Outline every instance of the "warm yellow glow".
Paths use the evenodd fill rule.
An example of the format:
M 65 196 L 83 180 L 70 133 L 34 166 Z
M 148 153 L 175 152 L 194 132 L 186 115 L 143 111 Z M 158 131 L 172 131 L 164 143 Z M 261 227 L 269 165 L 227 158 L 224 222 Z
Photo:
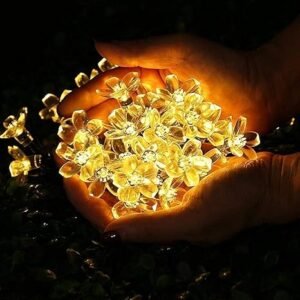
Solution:
M 44 120 L 50 120 L 50 119 L 54 122 L 59 123 L 63 120 L 61 119 L 57 112 L 57 107 L 60 102 L 72 91 L 70 90 L 64 90 L 59 98 L 55 95 L 50 93 L 45 95 L 42 101 L 45 107 L 39 113 L 40 118 Z
M 254 132 L 245 132 L 246 118 L 240 117 L 233 126 L 232 118 L 220 119 L 222 108 L 206 100 L 201 92 L 200 84 L 195 78 L 181 83 L 174 74 L 166 76 L 166 89 L 159 88 L 147 91 L 141 87 L 142 83 L 136 72 L 130 72 L 122 78 L 112 77 L 106 80 L 106 90 L 96 90 L 103 96 L 119 100 L 120 107 L 112 111 L 106 124 L 97 119 L 88 120 L 85 111 L 75 111 L 71 118 L 62 120 L 58 132 L 59 137 L 63 140 L 58 146 L 56 152 L 66 163 L 60 168 L 60 174 L 65 177 L 70 177 L 76 174 L 89 185 L 89 194 L 96 197 L 101 197 L 106 190 L 116 196 L 118 200 L 112 211 L 115 218 L 134 212 L 152 211 L 164 209 L 180 204 L 184 193 L 187 189 L 197 185 L 201 179 L 211 172 L 213 164 L 219 159 L 226 160 L 227 155 L 243 156 L 250 158 L 255 158 L 255 151 L 251 148 L 259 144 L 259 135 Z M 83 86 L 90 78 L 81 72 L 75 79 L 78 86 Z M 99 135 L 104 132 L 104 141 L 100 142 Z M 203 149 L 211 149 L 204 153 Z
M 10 173 L 12 177 L 14 177 L 22 175 L 28 175 L 29 171 L 36 169 L 40 167 L 41 163 L 42 156 L 40 155 L 36 155 L 26 156 L 22 150 L 19 147 L 15 146 L 9 146 L 8 149 L 9 154 L 15 159 L 11 162 L 9 168 Z
M 1 132 L 0 138 L 5 139 L 13 138 L 19 143 L 23 146 L 26 147 L 33 141 L 33 138 L 30 133 L 26 128 L 25 126 L 26 124 L 26 120 L 28 111 L 26 107 L 24 107 L 20 110 L 18 118 L 12 115 L 8 116 L 3 122 L 3 127 L 4 125 L 5 130 L 2 134 Z

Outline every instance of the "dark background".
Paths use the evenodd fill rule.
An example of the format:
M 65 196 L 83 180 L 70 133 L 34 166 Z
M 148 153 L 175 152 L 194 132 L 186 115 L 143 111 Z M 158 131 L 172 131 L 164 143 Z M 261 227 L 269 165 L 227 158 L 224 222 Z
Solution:
M 9 178 L 7 168 L 10 159 L 6 153 L 7 143 L 0 142 L 0 299 L 197 299 L 226 299 L 241 300 L 262 299 L 287 300 L 300 299 L 300 222 L 288 225 L 263 227 L 244 233 L 229 241 L 213 247 L 205 248 L 185 244 L 171 245 L 160 245 L 104 244 L 97 232 L 73 210 L 64 195 L 61 182 L 56 172 L 21 186 Z M 73 78 L 80 71 L 88 72 L 96 65 L 100 58 L 94 49 L 94 39 L 105 40 L 134 39 L 153 35 L 188 32 L 217 41 L 229 47 L 240 49 L 254 49 L 272 37 L 291 22 L 300 12 L 300 0 L 272 1 L 250 0 L 149 1 L 76 0 L 72 1 L 40 1 L 36 3 L 13 1 L 1 4 L 1 66 L 0 115 L 1 119 L 12 113 L 16 113 L 21 106 L 27 105 L 30 111 L 28 126 L 36 138 L 47 143 L 58 128 L 50 123 L 40 121 L 36 114 L 42 107 L 40 100 L 48 91 L 59 95 L 64 88 L 74 88 Z M 294 127 L 286 126 L 263 138 L 261 149 L 282 153 L 290 153 L 300 150 L 300 127 L 298 121 Z
M 187 32 L 206 37 L 222 43 L 230 47 L 242 49 L 251 49 L 257 47 L 270 38 L 294 19 L 299 13 L 299 1 L 295 0 L 277 1 L 241 0 L 202 0 L 186 1 L 182 0 L 162 1 L 81 0 L 72 1 L 38 1 L 34 4 L 29 1 L 14 1 L 6 2 L 1 9 L 1 36 L 2 68 L 0 116 L 8 111 L 7 106 L 11 106 L 11 102 L 25 103 L 29 104 L 36 103 L 45 93 L 50 91 L 58 93 L 62 88 L 71 86 L 71 80 L 81 70 L 89 70 L 100 59 L 93 47 L 93 39 L 106 40 L 131 39 L 160 34 Z

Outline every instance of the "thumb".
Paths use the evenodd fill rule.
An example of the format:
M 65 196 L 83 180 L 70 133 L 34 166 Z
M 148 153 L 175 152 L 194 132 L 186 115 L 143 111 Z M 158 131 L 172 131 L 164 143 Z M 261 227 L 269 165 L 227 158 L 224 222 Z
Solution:
M 112 63 L 124 67 L 132 67 L 139 66 L 144 68 L 161 69 L 169 68 L 177 65 L 184 61 L 188 52 L 189 54 L 188 47 L 193 43 L 189 43 L 189 38 L 185 35 L 171 35 L 169 36 L 164 36 L 154 37 L 142 40 L 128 41 L 106 43 L 102 42 L 96 42 L 96 48 L 100 55 L 108 59 Z
M 113 231 L 118 233 L 123 241 L 140 242 L 167 242 L 185 240 L 189 232 L 189 223 L 187 213 L 182 204 L 182 206 L 171 208 L 167 210 L 150 213 L 134 214 L 122 217 L 112 222 L 105 228 L 105 232 Z

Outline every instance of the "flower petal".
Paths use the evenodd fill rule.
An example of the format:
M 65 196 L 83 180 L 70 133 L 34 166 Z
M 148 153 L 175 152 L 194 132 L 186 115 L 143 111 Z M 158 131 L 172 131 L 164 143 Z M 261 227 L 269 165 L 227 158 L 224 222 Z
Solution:
M 241 116 L 236 122 L 233 132 L 233 133 L 235 136 L 241 133 L 244 133 L 246 127 L 247 121 L 247 119 L 246 118 Z
M 118 187 L 122 187 L 126 185 L 128 181 L 127 176 L 127 175 L 123 173 L 118 172 L 113 175 L 113 181 L 114 185 Z
M 192 164 L 193 166 L 199 173 L 204 174 L 208 173 L 211 169 L 212 165 L 212 161 L 211 158 L 204 156 L 196 156 L 192 157 Z
M 231 146 L 233 147 L 230 147 L 230 150 L 232 154 L 238 157 L 242 157 L 243 155 L 243 150 L 240 148 L 235 146 Z
M 195 79 L 189 79 L 182 83 L 181 88 L 187 93 L 192 93 L 199 92 L 200 84 L 200 82 Z
M 257 159 L 257 155 L 256 151 L 253 148 L 246 146 L 243 149 L 243 156 L 250 160 L 254 160 Z
M 65 121 L 61 126 L 59 126 L 58 132 L 57 134 L 65 143 L 70 144 L 72 143 L 75 135 L 77 131 L 74 126 L 69 124 Z
M 211 135 L 208 139 L 211 143 L 213 145 L 217 147 L 223 145 L 224 143 L 224 136 L 221 134 L 216 132 L 212 134 Z
M 146 129 L 143 134 L 144 139 L 149 143 L 152 143 L 153 142 L 158 138 L 155 133 L 153 129 L 151 128 L 147 129 Z
M 175 126 L 171 126 L 169 131 L 169 135 L 171 139 L 175 140 L 177 142 L 183 142 L 184 140 L 184 136 L 183 129 L 180 127 Z
M 89 80 L 88 74 L 87 76 L 85 73 L 81 72 L 75 77 L 75 82 L 77 86 L 77 87 L 81 87 L 86 84 Z
M 158 190 L 157 185 L 151 182 L 148 184 L 140 186 L 139 190 L 141 194 L 148 198 L 153 198 L 157 192 Z
M 108 120 L 110 124 L 119 129 L 123 129 L 124 126 L 127 121 L 127 114 L 126 110 L 122 108 L 120 108 L 113 110 L 113 112 L 108 116 Z
M 46 94 L 42 100 L 42 101 L 46 108 L 48 108 L 48 109 L 56 105 L 60 102 L 59 98 L 56 95 L 49 93 L 47 94 Z
M 166 84 L 168 91 L 170 91 L 172 94 L 175 90 L 179 89 L 179 82 L 178 78 L 175 74 L 171 74 L 167 76 L 166 75 L 165 82 L 166 80 Z
M 138 160 L 136 156 L 137 155 L 131 155 L 131 156 L 124 158 L 123 163 L 123 169 L 126 174 L 132 174 L 134 172 L 138 165 Z
M 98 180 L 93 182 L 89 185 L 88 190 L 90 195 L 98 198 L 102 196 L 105 190 L 105 183 L 101 182 Z
M 67 160 L 73 160 L 75 155 L 74 152 L 74 150 L 65 143 L 64 142 L 60 142 L 57 147 L 56 150 L 56 154 L 61 158 Z
M 76 110 L 78 111 L 74 111 L 72 115 L 72 122 L 74 126 L 77 130 L 84 128 L 87 121 L 87 115 L 85 111 L 83 110 Z
M 93 119 L 87 122 L 86 129 L 92 134 L 97 136 L 98 135 L 102 132 L 103 128 L 103 121 L 99 119 Z
M 183 154 L 187 156 L 193 156 L 197 154 L 202 154 L 201 147 L 201 142 L 195 139 L 190 139 L 183 147 Z
M 248 132 L 244 133 L 244 135 L 246 139 L 247 143 L 247 146 L 254 147 L 260 144 L 260 139 L 259 134 L 253 131 Z
M 66 163 L 60 168 L 59 172 L 63 177 L 67 178 L 71 177 L 79 172 L 81 168 L 80 166 L 71 161 L 70 161 Z
M 140 174 L 145 178 L 150 179 L 148 180 L 154 181 L 156 178 L 158 170 L 154 163 L 150 163 L 151 162 L 147 163 L 142 163 L 136 167 L 136 172 Z
M 127 88 L 130 92 L 134 91 L 139 87 L 140 83 L 139 73 L 137 72 L 128 72 L 122 79 L 122 80 L 125 84 Z
M 196 186 L 199 182 L 199 176 L 197 170 L 193 168 L 190 168 L 185 171 L 184 181 L 185 183 L 188 187 Z
M 166 166 L 165 170 L 168 175 L 175 178 L 179 177 L 183 175 L 183 169 L 179 168 L 178 163 L 178 161 L 173 161 L 175 162 L 172 162 L 167 165 Z
M 118 192 L 118 196 L 119 200 L 124 202 L 131 203 L 135 203 L 139 200 L 140 196 L 140 193 L 137 187 L 131 186 L 127 186 L 129 187 L 123 187 L 119 188 Z
M 171 93 L 168 90 L 164 89 L 158 88 L 157 87 L 156 92 L 160 97 L 162 99 L 165 101 L 169 102 L 172 101 L 172 97 Z
M 210 158 L 213 164 L 215 162 L 220 158 L 221 158 L 222 154 L 221 153 L 217 148 L 214 148 L 212 149 L 207 152 L 206 152 L 204 156 Z

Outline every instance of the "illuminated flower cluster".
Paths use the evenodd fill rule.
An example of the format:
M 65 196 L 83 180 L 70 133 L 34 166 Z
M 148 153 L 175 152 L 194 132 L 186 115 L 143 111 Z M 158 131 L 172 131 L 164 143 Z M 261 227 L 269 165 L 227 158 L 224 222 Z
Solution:
M 259 144 L 259 135 L 254 132 L 245 132 L 246 118 L 240 117 L 234 125 L 231 118 L 221 119 L 221 108 L 207 100 L 201 93 L 200 84 L 197 80 L 191 79 L 181 83 L 174 74 L 166 76 L 166 88 L 149 91 L 143 88 L 141 80 L 136 72 L 130 72 L 122 78 L 112 77 L 107 80 L 105 89 L 95 91 L 103 96 L 118 100 L 120 107 L 112 111 L 106 123 L 98 119 L 88 120 L 86 113 L 82 111 L 75 111 L 71 118 L 62 120 L 57 134 L 62 139 L 56 150 L 57 155 L 65 162 L 60 169 L 60 174 L 66 178 L 76 175 L 83 181 L 87 183 L 90 195 L 100 198 L 106 191 L 116 196 L 117 201 L 112 210 L 115 218 L 119 217 L 128 213 L 165 209 L 179 204 L 186 190 L 198 184 L 200 180 L 211 172 L 213 164 L 217 161 L 224 162 L 228 155 L 251 158 L 255 158 L 255 151 L 251 148 Z M 90 78 L 84 74 L 79 74 L 76 80 L 78 86 L 85 84 Z

